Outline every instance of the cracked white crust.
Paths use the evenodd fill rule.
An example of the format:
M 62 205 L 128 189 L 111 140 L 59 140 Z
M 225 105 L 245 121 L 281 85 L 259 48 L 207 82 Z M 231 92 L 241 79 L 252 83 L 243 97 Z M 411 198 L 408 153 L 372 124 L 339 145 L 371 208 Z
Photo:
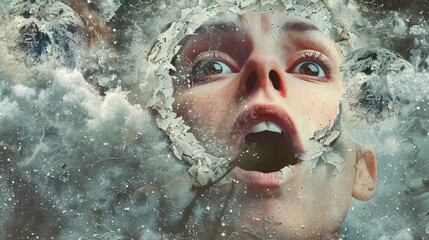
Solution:
M 173 94 L 174 90 L 172 82 L 173 77 L 168 73 L 176 68 L 171 64 L 171 61 L 180 48 L 179 42 L 187 35 L 191 34 L 203 23 L 210 18 L 221 12 L 229 11 L 239 14 L 250 12 L 283 11 L 298 16 L 306 18 L 314 22 L 318 23 L 318 27 L 326 34 L 332 33 L 333 26 L 331 23 L 331 17 L 328 10 L 321 0 L 296 1 L 292 0 L 284 0 L 280 3 L 276 3 L 277 1 L 264 0 L 258 1 L 254 0 L 232 1 L 227 1 L 219 0 L 214 3 L 208 4 L 201 1 L 195 8 L 182 10 L 182 16 L 180 20 L 172 23 L 170 27 L 163 33 L 158 38 L 148 57 L 148 65 L 145 69 L 146 75 L 145 80 L 157 83 L 153 90 L 153 95 L 148 105 L 158 113 L 157 120 L 158 126 L 167 134 L 171 141 L 171 148 L 174 154 L 178 159 L 183 160 L 190 165 L 189 172 L 196 180 L 198 184 L 203 185 L 216 180 L 225 173 L 228 167 L 228 160 L 210 155 L 198 141 L 193 134 L 188 131 L 189 127 L 184 122 L 182 118 L 177 116 L 172 107 L 174 100 Z M 147 88 L 150 84 L 146 83 L 141 83 L 141 87 Z M 342 164 L 334 164 L 340 169 Z M 224 179 L 221 183 L 226 181 L 228 182 L 232 179 Z
M 340 172 L 344 169 L 345 165 L 345 159 L 341 156 L 335 150 L 332 145 L 334 141 L 340 136 L 340 122 L 341 112 L 336 119 L 332 127 L 328 126 L 320 130 L 315 132 L 313 137 L 310 140 L 305 153 L 299 156 L 299 159 L 303 161 L 308 161 L 313 170 L 316 166 L 320 159 L 327 164 L 330 164 L 336 167 L 336 169 Z

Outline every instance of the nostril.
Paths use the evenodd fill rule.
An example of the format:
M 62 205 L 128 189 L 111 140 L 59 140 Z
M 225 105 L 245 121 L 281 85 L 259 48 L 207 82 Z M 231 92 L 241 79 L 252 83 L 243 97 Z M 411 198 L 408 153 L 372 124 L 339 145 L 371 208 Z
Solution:
M 281 89 L 280 88 L 280 78 L 278 74 L 277 75 L 276 71 L 272 70 L 269 73 L 269 78 L 271 81 L 273 85 L 273 87 L 277 90 Z
M 251 92 L 255 85 L 257 81 L 257 73 L 254 71 L 252 71 L 248 77 L 246 84 L 246 90 L 249 92 Z

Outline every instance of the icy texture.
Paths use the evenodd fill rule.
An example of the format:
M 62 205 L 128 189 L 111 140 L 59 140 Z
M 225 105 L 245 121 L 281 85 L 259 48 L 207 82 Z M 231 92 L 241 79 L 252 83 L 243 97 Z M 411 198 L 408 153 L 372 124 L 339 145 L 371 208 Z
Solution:
M 102 17 L 104 21 L 108 21 L 114 16 L 116 11 L 117 11 L 121 4 L 122 3 L 118 0 L 97 0 L 95 1 L 97 5 L 101 10 L 101 17 Z
M 411 101 L 409 98 L 419 92 L 422 86 L 416 83 L 416 75 L 412 65 L 404 60 L 399 56 L 385 49 L 375 48 L 362 48 L 350 54 L 345 61 L 341 68 L 344 74 L 345 92 L 343 103 L 347 105 L 343 109 L 348 112 L 345 114 L 350 117 L 349 124 L 360 124 L 364 125 L 373 123 L 397 116 L 401 112 L 401 108 L 405 107 Z
M 149 103 L 150 106 L 158 112 L 160 116 L 157 119 L 158 126 L 165 131 L 170 138 L 172 142 L 171 146 L 176 157 L 184 160 L 193 166 L 188 170 L 192 175 L 196 177 L 198 183 L 204 185 L 208 183 L 217 181 L 227 170 L 228 161 L 208 154 L 205 151 L 196 141 L 192 134 L 186 133 L 189 129 L 180 118 L 177 118 L 172 108 L 173 100 L 173 90 L 172 77 L 168 72 L 176 70 L 170 62 L 180 47 L 179 43 L 185 36 L 193 33 L 203 22 L 221 12 L 230 11 L 236 13 L 241 13 L 259 11 L 267 11 L 277 8 L 290 13 L 307 18 L 317 23 L 320 29 L 327 34 L 331 32 L 333 28 L 330 21 L 330 16 L 328 10 L 323 5 L 319 5 L 317 1 L 308 1 L 303 3 L 297 4 L 293 1 L 284 1 L 281 5 L 271 1 L 254 1 L 250 0 L 233 2 L 227 1 L 220 1 L 218 6 L 212 4 L 205 7 L 206 3 L 200 3 L 200 5 L 191 9 L 186 9 L 182 10 L 182 16 L 180 20 L 172 23 L 170 27 L 158 37 L 157 41 L 149 54 L 149 66 L 144 70 L 147 71 L 146 81 L 157 83 L 153 96 Z M 145 88 L 150 84 L 142 84 Z
M 352 207 L 344 227 L 345 239 L 365 239 L 369 237 L 377 239 L 412 239 L 421 238 L 426 236 L 425 230 L 428 224 L 429 191 L 427 181 L 429 174 L 428 158 L 429 130 L 429 100 L 428 95 L 429 87 L 428 74 L 414 71 L 414 67 L 396 54 L 392 53 L 387 50 L 373 47 L 358 50 L 348 57 L 342 67 L 344 71 L 346 90 L 343 107 L 346 111 L 346 119 L 342 122 L 347 125 L 352 136 L 356 139 L 375 148 L 377 157 L 379 178 L 378 191 L 375 197 L 369 202 L 353 202 Z
M 389 13 L 380 21 L 374 22 L 361 17 L 356 4 L 348 1 L 325 1 L 326 8 L 320 8 L 320 1 L 251 1 L 159 1 L 151 4 L 132 0 L 134 13 L 122 13 L 133 17 L 130 26 L 115 29 L 118 35 L 117 45 L 101 42 L 90 42 L 82 18 L 61 1 L 39 0 L 31 1 L 9 0 L 0 4 L 0 137 L 0 223 L 0 238 L 5 239 L 161 239 L 169 239 L 187 225 L 190 229 L 199 225 L 204 218 L 216 219 L 221 211 L 236 213 L 222 205 L 228 198 L 220 194 L 207 192 L 205 188 L 224 174 L 226 161 L 207 154 L 183 122 L 172 110 L 172 88 L 169 70 L 175 68 L 169 63 L 181 38 L 194 30 L 207 18 L 227 9 L 236 12 L 283 9 L 325 24 L 327 33 L 335 33 L 338 46 L 345 54 L 368 43 L 388 47 L 397 36 L 412 36 L 413 40 L 407 61 L 387 50 L 376 47 L 359 50 L 350 55 L 343 66 L 345 91 L 343 105 L 344 121 L 353 137 L 376 149 L 379 167 L 378 192 L 373 200 L 366 202 L 353 202 L 343 230 L 343 239 L 412 239 L 427 238 L 429 223 L 429 162 L 429 123 L 428 74 L 421 70 L 426 68 L 427 26 L 424 21 L 410 25 L 401 13 Z M 328 148 L 339 132 L 332 128 L 317 133 L 313 141 L 316 145 L 313 159 L 323 158 L 323 148 Z M 120 1 L 93 1 L 99 5 L 103 20 L 115 20 L 115 11 L 122 11 Z M 232 220 L 226 215 L 214 229 L 221 229 Z M 228 178 L 222 178 L 221 186 L 228 190 Z M 331 163 L 341 171 L 341 158 Z M 374 37 L 375 32 L 383 32 L 388 38 Z M 390 28 L 392 18 L 398 23 Z M 166 26 L 175 21 L 164 34 Z M 205 200 L 196 199 L 204 194 Z M 218 8 L 206 8 L 217 4 Z
M 340 126 L 340 118 L 338 117 L 333 125 L 334 126 L 327 126 L 320 130 L 315 132 L 314 136 L 311 138 L 306 150 L 305 153 L 300 155 L 299 159 L 303 161 L 308 161 L 311 167 L 314 169 L 320 160 L 328 164 L 335 166 L 340 173 L 344 168 L 345 164 L 345 160 L 339 155 L 337 150 L 334 149 L 333 142 L 341 135 L 339 124 Z
M 63 3 L 58 1 L 38 1 L 34 2 L 24 1 L 10 1 L 10 3 L 2 3 L 3 7 L 0 10 L 0 18 L 2 19 L 0 23 L 0 40 L 0 50 L 2 54 L 0 61 L 3 70 L 11 77 L 11 81 L 19 81 L 26 85 L 38 85 L 43 86 L 49 80 L 50 76 L 49 70 L 61 66 L 73 68 L 82 62 L 81 56 L 88 50 L 88 41 L 82 21 L 74 11 Z

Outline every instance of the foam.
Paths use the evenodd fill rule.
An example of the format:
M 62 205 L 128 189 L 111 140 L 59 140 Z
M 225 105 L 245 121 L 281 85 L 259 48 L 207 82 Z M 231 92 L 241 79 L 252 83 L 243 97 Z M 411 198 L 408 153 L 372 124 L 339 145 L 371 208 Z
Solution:
M 64 18 L 57 20 L 32 16 L 27 19 L 20 15 L 30 6 L 9 0 L 1 11 L 2 17 L 0 44 L 0 149 L 1 225 L 0 230 L 6 238 L 77 239 L 81 238 L 138 238 L 142 239 L 171 238 L 182 229 L 186 207 L 193 206 L 193 215 L 189 216 L 189 229 L 195 228 L 206 216 L 215 219 L 218 211 L 235 212 L 226 205 L 209 203 L 223 203 L 234 200 L 220 194 L 195 187 L 209 186 L 224 173 L 226 160 L 211 156 L 188 130 L 182 119 L 177 117 L 172 109 L 172 83 L 155 81 L 153 73 L 161 62 L 161 74 L 173 67 L 168 64 L 181 38 L 202 23 L 200 16 L 206 14 L 204 19 L 217 12 L 206 8 L 210 3 L 204 1 L 195 9 L 186 9 L 198 3 L 180 2 L 175 5 L 170 2 L 147 6 L 156 11 L 142 13 L 126 30 L 118 30 L 125 39 L 132 38 L 122 62 L 115 62 L 117 50 L 108 45 L 101 45 L 87 52 L 88 40 L 85 36 L 61 30 L 68 24 L 82 29 L 82 21 L 62 3 L 54 1 L 36 1 L 33 6 L 40 6 L 51 14 L 61 9 L 67 13 Z M 356 52 L 354 56 L 375 51 L 384 57 L 378 60 L 356 64 L 353 58 L 344 64 L 347 94 L 343 103 L 350 134 L 361 142 L 376 148 L 379 167 L 378 193 L 370 202 L 353 201 L 343 229 L 343 239 L 410 239 L 427 236 L 429 220 L 427 215 L 429 190 L 427 186 L 429 123 L 428 75 L 420 65 L 425 59 L 417 44 L 412 64 L 405 62 L 401 57 L 376 47 Z M 359 26 L 369 22 L 358 14 L 348 19 L 346 13 L 356 13 L 359 9 L 351 2 L 347 11 L 341 11 L 342 4 L 329 0 L 326 4 L 329 9 L 333 22 L 343 20 L 343 27 L 349 34 L 350 39 L 337 39 L 344 53 L 352 51 L 350 47 L 359 47 L 369 43 L 380 44 L 371 34 L 359 31 Z M 37 61 L 27 65 L 24 60 L 32 57 L 16 47 L 20 27 L 32 21 L 40 25 L 39 29 L 50 37 L 51 43 Z M 241 5 L 222 1 L 215 1 L 224 9 L 240 12 L 275 9 L 275 1 L 241 1 Z M 361 86 L 365 83 L 371 83 L 377 97 L 388 99 L 379 108 L 357 101 L 355 96 L 365 96 Z M 107 77 L 100 84 L 109 87 L 104 97 L 86 77 L 88 69 L 96 69 L 93 79 Z M 420 41 L 421 29 L 416 27 L 408 28 L 401 22 L 393 30 L 392 37 L 409 32 Z M 114 12 L 122 10 L 117 0 L 101 6 L 104 19 L 115 19 Z M 146 58 L 155 40 L 169 41 L 157 54 L 153 48 L 150 60 Z M 229 223 L 234 219 L 226 213 L 218 232 L 227 232 Z M 218 188 L 230 192 L 231 179 L 225 179 Z M 168 22 L 176 21 L 164 35 L 158 35 Z M 144 16 L 151 16 L 150 24 L 140 25 Z M 389 19 L 380 19 L 382 27 L 389 26 Z M 331 163 L 341 171 L 341 160 Z M 290 1 L 284 1 L 283 9 L 292 6 Z M 374 71 L 369 74 L 363 72 L 369 65 Z M 116 72 L 102 72 L 114 66 Z M 206 199 L 197 199 L 196 195 L 202 193 Z M 322 22 L 323 14 L 314 17 Z M 351 65 L 355 67 L 353 71 L 347 71 Z M 300 13 L 313 15 L 313 11 Z M 67 45 L 60 44 L 66 38 Z M 85 59 L 97 60 L 89 63 Z M 183 19 L 191 19 L 188 24 Z M 316 3 L 309 0 L 308 5 Z

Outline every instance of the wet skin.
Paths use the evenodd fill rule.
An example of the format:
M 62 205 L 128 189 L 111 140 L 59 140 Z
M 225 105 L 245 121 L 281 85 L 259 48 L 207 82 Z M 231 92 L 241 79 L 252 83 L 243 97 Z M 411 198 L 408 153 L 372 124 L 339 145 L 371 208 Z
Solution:
M 293 154 L 303 154 L 308 151 L 309 141 L 316 131 L 333 124 L 339 112 L 339 103 L 342 92 L 340 66 L 342 59 L 333 42 L 328 38 L 312 23 L 305 19 L 278 13 L 249 14 L 241 15 L 225 13 L 211 20 L 198 29 L 195 34 L 184 40 L 184 44 L 175 61 L 177 81 L 174 108 L 192 128 L 192 132 L 214 154 L 218 154 L 232 161 L 237 158 L 248 143 L 246 137 L 252 135 L 255 140 L 261 136 L 250 133 L 269 127 L 274 132 L 266 131 L 267 135 L 275 136 L 279 134 L 288 140 L 285 142 L 292 145 Z M 356 174 L 361 158 L 363 163 L 374 160 L 373 154 L 364 156 L 351 139 L 343 137 L 339 142 L 343 149 L 341 153 L 346 163 L 344 170 L 339 173 L 332 165 L 320 164 L 313 170 L 307 162 L 285 160 L 284 165 L 292 165 L 282 174 L 278 166 L 273 170 L 247 169 L 245 161 L 233 170 L 237 190 L 234 197 L 245 203 L 235 206 L 241 210 L 235 227 L 248 226 L 258 227 L 255 218 L 268 217 L 281 226 L 276 228 L 276 237 L 309 238 L 322 238 L 328 234 L 337 234 L 346 215 L 352 195 L 364 201 L 373 195 L 354 193 L 355 189 L 362 189 L 356 179 L 358 175 L 376 181 L 373 169 Z M 268 162 L 271 155 L 265 155 L 260 160 Z M 274 133 L 277 129 L 282 133 Z M 366 170 L 366 164 L 362 169 Z

